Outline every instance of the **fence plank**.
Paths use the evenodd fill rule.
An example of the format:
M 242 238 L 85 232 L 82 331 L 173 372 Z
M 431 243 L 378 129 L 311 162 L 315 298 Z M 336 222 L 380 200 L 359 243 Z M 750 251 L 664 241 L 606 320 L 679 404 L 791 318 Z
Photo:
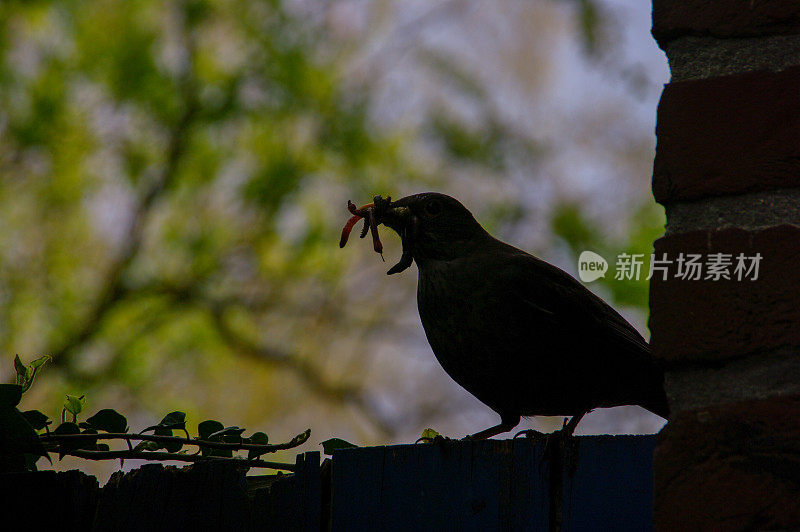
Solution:
M 35 529 L 62 530 L 91 530 L 94 520 L 100 489 L 97 479 L 79 471 L 74 470 L 63 472 L 47 471 L 0 473 L 0 488 L 4 494 L 0 498 L 0 511 L 4 530 L 31 530 Z
M 101 492 L 94 525 L 94 530 L 127 531 L 175 529 L 186 530 L 205 529 L 210 526 L 236 530 L 244 530 L 250 528 L 250 514 L 245 489 L 245 470 L 230 462 L 210 461 L 183 468 L 165 467 L 160 464 L 148 464 L 128 473 L 115 473 Z
M 531 440 L 448 441 L 440 443 L 336 450 L 332 462 L 332 530 L 421 530 L 444 529 L 475 530 L 546 530 L 561 526 L 563 530 L 652 530 L 653 489 L 652 470 L 653 436 L 593 436 L 576 438 L 563 446 L 545 448 L 544 441 L 534 444 Z
M 563 530 L 583 531 L 588 530 L 644 531 L 652 530 L 654 490 L 653 485 L 653 455 L 655 444 L 655 436 L 595 436 L 576 438 L 577 443 L 574 472 L 570 472 L 570 457 L 566 454 L 563 466 Z
M 11 508 L 21 508 L 34 499 L 63 507 L 59 524 L 97 530 L 202 529 L 319 531 L 327 529 L 338 530 L 545 530 L 651 530 L 653 505 L 652 459 L 655 436 L 596 436 L 575 438 L 562 445 L 528 440 L 446 441 L 442 443 L 344 449 L 334 452 L 330 472 L 323 474 L 318 451 L 298 455 L 295 474 L 248 476 L 235 463 L 214 461 L 179 469 L 151 463 L 129 473 L 116 473 L 101 491 L 94 478 L 76 472 L 56 474 L 49 472 L 0 475 L 4 485 L 14 487 Z
M 442 443 L 338 450 L 333 455 L 332 530 L 372 530 L 445 529 L 478 530 L 497 529 L 501 524 L 516 528 L 537 529 L 536 522 L 547 526 L 547 484 L 540 450 L 525 440 L 491 440 L 474 442 L 448 441 Z

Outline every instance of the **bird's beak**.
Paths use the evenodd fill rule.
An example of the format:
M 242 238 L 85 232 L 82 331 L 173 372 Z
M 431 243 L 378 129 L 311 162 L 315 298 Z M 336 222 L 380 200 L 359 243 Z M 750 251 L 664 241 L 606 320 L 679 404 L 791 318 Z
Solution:
M 404 206 L 396 207 L 393 206 L 388 208 L 379 214 L 378 221 L 384 225 L 392 229 L 402 236 L 403 228 L 409 223 L 411 216 L 409 208 Z
M 374 199 L 374 207 L 378 223 L 380 223 L 392 229 L 400 235 L 402 242 L 403 251 L 400 261 L 389 270 L 386 274 L 390 275 L 401 272 L 410 267 L 413 261 L 413 247 L 416 237 L 418 222 L 417 218 L 411 212 L 410 208 L 402 204 L 402 200 L 392 203 L 389 198 L 385 199 L 377 195 Z

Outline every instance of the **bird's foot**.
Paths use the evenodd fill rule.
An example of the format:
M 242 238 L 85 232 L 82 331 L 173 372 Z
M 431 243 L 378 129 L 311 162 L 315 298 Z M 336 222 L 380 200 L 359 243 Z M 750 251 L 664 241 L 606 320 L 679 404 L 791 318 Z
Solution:
M 549 433 L 543 435 L 544 445 L 542 455 L 542 459 L 548 461 L 552 467 L 563 467 L 570 475 L 574 473 L 577 468 L 578 458 L 578 438 L 574 436 L 573 431 L 566 427 L 559 430 Z
M 532 429 L 527 429 L 518 432 L 514 435 L 514 439 L 522 436 L 529 440 L 533 440 L 535 443 L 547 438 L 548 435 L 539 431 Z
M 521 415 L 501 415 L 501 423 L 497 425 L 488 428 L 477 433 L 465 436 L 463 440 L 478 440 L 487 439 L 499 434 L 507 432 L 511 430 L 519 424 L 521 417 Z

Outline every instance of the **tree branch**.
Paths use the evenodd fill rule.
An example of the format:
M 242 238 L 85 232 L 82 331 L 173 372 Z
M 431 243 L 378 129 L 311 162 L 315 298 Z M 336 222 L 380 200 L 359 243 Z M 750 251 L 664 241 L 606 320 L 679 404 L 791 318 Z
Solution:
M 184 111 L 170 131 L 165 163 L 161 173 L 144 193 L 131 218 L 122 250 L 108 271 L 98 297 L 93 307 L 77 329 L 58 347 L 50 352 L 54 366 L 67 366 L 74 351 L 85 343 L 99 331 L 108 312 L 130 292 L 124 285 L 124 274 L 141 249 L 146 222 L 155 205 L 176 178 L 178 166 L 185 151 L 186 137 L 198 110 L 196 83 L 189 72 L 180 82 Z
M 391 438 L 397 433 L 394 426 L 381 417 L 367 397 L 362 386 L 334 384 L 321 376 L 320 371 L 311 364 L 294 354 L 271 347 L 258 344 L 238 333 L 225 319 L 225 313 L 238 304 L 233 299 L 214 300 L 200 293 L 196 288 L 176 286 L 159 283 L 136 289 L 137 295 L 161 295 L 172 298 L 176 302 L 191 304 L 208 312 L 212 324 L 222 340 L 236 354 L 278 367 L 286 368 L 297 376 L 313 393 L 326 400 L 356 407 L 383 436 Z
M 374 426 L 385 436 L 390 437 L 396 433 L 395 429 L 381 417 L 367 398 L 361 386 L 333 384 L 322 378 L 318 370 L 306 361 L 296 356 L 254 343 L 238 334 L 227 322 L 224 317 L 225 306 L 211 304 L 207 306 L 214 325 L 222 340 L 230 346 L 234 351 L 243 355 L 260 361 L 287 368 L 297 375 L 312 392 L 326 399 L 341 404 L 347 404 L 357 407 L 368 420 Z

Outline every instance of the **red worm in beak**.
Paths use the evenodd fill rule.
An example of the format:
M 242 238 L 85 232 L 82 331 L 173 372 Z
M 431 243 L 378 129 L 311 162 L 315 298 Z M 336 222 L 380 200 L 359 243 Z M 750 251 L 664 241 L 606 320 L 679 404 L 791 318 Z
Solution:
M 364 219 L 364 226 L 359 237 L 364 238 L 368 230 L 372 233 L 373 245 L 375 252 L 382 254 L 382 244 L 379 238 L 377 226 L 377 221 L 374 215 L 374 204 L 370 203 L 358 208 L 348 199 L 348 210 L 352 215 L 343 228 L 339 244 L 340 248 L 345 246 L 352 230 L 356 223 L 362 218 Z
M 354 214 L 347 222 L 342 230 L 340 242 L 339 245 L 342 249 L 346 244 L 353 227 L 362 217 Z M 365 222 L 365 227 L 367 227 L 366 224 Z

